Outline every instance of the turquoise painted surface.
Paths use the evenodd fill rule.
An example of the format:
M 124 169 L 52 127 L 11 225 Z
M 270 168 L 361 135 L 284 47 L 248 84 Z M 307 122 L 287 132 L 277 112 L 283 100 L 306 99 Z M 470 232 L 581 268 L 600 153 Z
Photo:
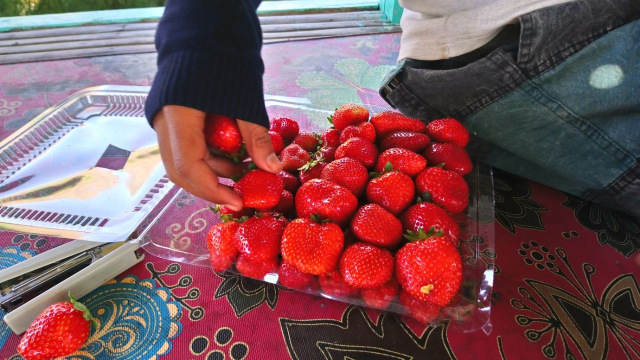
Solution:
M 145 8 L 114 10 L 107 10 L 58 14 L 22 16 L 0 18 L 0 32 L 41 28 L 66 27 L 93 24 L 114 24 L 157 20 L 163 15 L 164 7 L 154 7 L 152 8 Z M 349 8 L 374 10 L 380 8 L 377 0 L 327 0 L 320 2 L 312 0 L 285 0 L 283 1 L 264 1 L 258 9 L 258 14 L 268 14 L 304 12 L 315 10 Z

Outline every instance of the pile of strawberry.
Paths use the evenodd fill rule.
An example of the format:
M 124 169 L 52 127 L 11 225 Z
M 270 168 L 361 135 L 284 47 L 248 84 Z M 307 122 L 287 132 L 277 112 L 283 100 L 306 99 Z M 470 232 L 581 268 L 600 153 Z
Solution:
M 254 167 L 232 185 L 246 205 L 239 213 L 218 205 L 222 221 L 210 228 L 206 238 L 213 269 L 218 272 L 232 269 L 247 277 L 262 279 L 268 274 L 278 274 L 278 283 L 288 288 L 317 293 L 379 309 L 390 309 L 407 314 L 425 323 L 436 321 L 442 307 L 450 303 L 459 290 L 462 276 L 462 263 L 458 248 L 458 225 L 451 215 L 464 211 L 468 205 L 469 187 L 463 177 L 471 171 L 472 163 L 465 149 L 470 135 L 456 119 L 444 118 L 427 124 L 394 111 L 384 111 L 371 116 L 365 107 L 347 103 L 337 109 L 329 119 L 333 125 L 320 134 L 300 130 L 298 123 L 290 118 L 272 118 L 269 134 L 275 151 L 284 166 L 280 174 L 272 174 Z M 215 149 L 223 149 L 221 140 L 239 138 L 219 131 L 210 133 L 208 143 Z M 224 146 L 231 157 L 237 158 L 242 152 L 239 146 Z M 233 120 L 226 119 L 225 131 L 233 131 Z

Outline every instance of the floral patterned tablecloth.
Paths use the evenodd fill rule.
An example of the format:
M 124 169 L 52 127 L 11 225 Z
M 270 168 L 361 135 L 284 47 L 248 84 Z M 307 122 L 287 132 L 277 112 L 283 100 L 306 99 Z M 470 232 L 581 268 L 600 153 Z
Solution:
M 407 319 L 231 275 L 217 275 L 209 268 L 171 261 L 148 254 L 142 262 L 82 298 L 101 321 L 84 347 L 70 359 L 298 359 L 303 360 L 326 359 L 380 360 L 385 359 L 613 359 L 640 358 L 640 265 L 637 260 L 640 246 L 640 224 L 628 217 L 498 170 L 494 170 L 495 213 L 483 221 L 495 227 L 495 248 L 477 255 L 478 259 L 495 265 L 490 331 L 465 333 L 444 324 L 427 328 Z M 270 44 L 264 47 L 266 93 L 289 103 L 308 98 L 318 109 L 333 109 L 346 102 L 362 103 L 375 110 L 386 108 L 376 91 L 380 78 L 396 60 L 399 43 L 399 33 Z M 138 54 L 7 65 L 0 66 L 0 138 L 5 138 L 41 112 L 78 91 L 96 85 L 150 85 L 155 71 L 155 54 Z M 209 224 L 199 216 L 211 205 L 184 193 L 170 205 L 175 209 L 153 226 L 155 231 L 174 238 L 202 239 Z M 0 268 L 8 267 L 69 240 L 41 235 L 0 231 Z M 0 359 L 19 359 L 15 352 L 19 337 L 0 321 Z M 310 111 L 298 110 L 309 128 L 325 127 L 324 119 Z

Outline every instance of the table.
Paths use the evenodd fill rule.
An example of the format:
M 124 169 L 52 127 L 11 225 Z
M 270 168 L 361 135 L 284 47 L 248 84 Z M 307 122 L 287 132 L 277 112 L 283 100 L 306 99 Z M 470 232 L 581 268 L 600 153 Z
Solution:
M 102 326 L 93 332 L 85 347 L 70 359 L 305 359 L 543 359 L 547 358 L 608 359 L 640 358 L 640 266 L 638 259 L 640 244 L 640 223 L 625 216 L 502 171 L 494 170 L 495 216 L 484 221 L 494 224 L 496 248 L 479 255 L 480 260 L 495 263 L 490 333 L 453 331 L 446 322 L 430 329 L 407 319 L 231 275 L 217 275 L 208 268 L 171 261 L 148 254 L 142 262 L 83 298 L 100 318 Z M 378 96 L 374 76 L 381 76 L 396 59 L 400 34 L 384 34 L 267 44 L 262 51 L 266 66 L 265 93 L 290 99 L 306 98 L 327 109 L 348 102 L 360 102 L 377 110 L 386 106 Z M 4 138 L 44 110 L 79 90 L 96 85 L 150 85 L 155 72 L 155 54 L 136 54 L 26 63 L 0 66 L 0 138 Z M 166 235 L 196 239 L 204 236 L 208 224 L 199 216 L 209 205 L 187 194 L 176 201 L 174 214 L 153 225 Z M 6 267 L 68 241 L 55 237 L 0 231 L 0 267 Z M 0 322 L 0 358 L 17 359 L 15 351 L 19 338 Z

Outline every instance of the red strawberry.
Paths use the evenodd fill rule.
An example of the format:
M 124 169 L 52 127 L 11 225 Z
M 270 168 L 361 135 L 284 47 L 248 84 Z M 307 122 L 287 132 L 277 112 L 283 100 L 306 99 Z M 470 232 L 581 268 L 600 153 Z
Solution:
M 280 252 L 280 241 L 284 230 L 287 225 L 287 220 L 283 218 L 270 213 L 262 213 L 250 218 L 240 224 L 234 236 L 234 241 L 238 250 L 252 260 L 259 261 L 276 258 Z
M 346 298 L 352 298 L 358 295 L 359 289 L 346 284 L 340 270 L 336 269 L 318 277 L 318 280 L 322 294 L 327 295 L 331 297 Z
M 392 169 L 400 171 L 412 177 L 414 177 L 427 166 L 427 162 L 423 156 L 410 150 L 402 148 L 391 148 L 382 152 L 378 158 L 375 168 L 376 173 L 384 171 L 387 163 L 391 163 Z
M 354 213 L 358 204 L 358 200 L 349 190 L 330 181 L 321 179 L 312 179 L 301 186 L 296 195 L 295 200 L 298 217 L 307 218 L 312 214 L 316 214 L 322 219 L 329 220 L 341 225 L 346 223 Z
M 434 165 L 444 164 L 444 169 L 454 171 L 464 176 L 472 170 L 472 163 L 468 154 L 465 149 L 450 143 L 431 143 L 424 152 L 423 155 L 427 160 L 429 164 Z
M 322 161 L 327 162 L 327 163 L 333 161 L 335 158 L 335 153 L 337 149 L 337 147 L 327 146 L 322 146 L 316 153 L 316 158 L 318 159 L 322 158 Z
M 418 299 L 442 306 L 446 306 L 458 291 L 462 277 L 462 265 L 461 258 L 457 250 L 448 239 L 441 237 L 432 237 L 425 240 L 410 242 L 403 246 L 396 254 L 396 277 L 402 288 Z
M 338 225 L 330 222 L 326 222 L 318 223 L 307 217 L 308 218 L 298 218 L 290 222 L 285 229 L 281 241 L 282 256 L 285 261 L 304 273 L 318 275 L 324 274 L 335 268 L 344 245 L 344 236 L 342 231 Z
M 282 179 L 284 187 L 284 189 L 292 193 L 293 194 L 295 194 L 300 186 L 300 182 L 296 176 L 286 171 L 283 171 L 277 174 L 281 179 Z
M 402 239 L 403 230 L 401 221 L 381 206 L 376 204 L 367 204 L 358 209 L 351 222 L 351 228 L 353 232 L 361 241 L 383 247 L 391 248 L 399 244 Z
M 215 213 L 220 214 L 220 218 L 224 221 L 229 221 L 234 219 L 238 220 L 246 216 L 248 217 L 253 215 L 255 211 L 254 209 L 249 207 L 245 207 L 238 211 L 232 210 L 225 206 L 218 205 L 217 204 L 215 208 L 211 207 L 209 208 Z
M 387 250 L 365 243 L 357 243 L 348 247 L 343 253 L 340 260 L 340 270 L 346 284 L 358 288 L 375 288 L 383 285 L 389 281 L 393 275 L 394 263 L 393 255 Z
M 407 131 L 421 133 L 426 133 L 427 129 L 427 125 L 421 121 L 417 119 L 410 118 L 396 111 L 383 111 L 383 112 L 375 114 L 371 117 L 370 121 L 374 126 L 377 135 L 380 140 L 388 134 L 399 131 Z
M 206 244 L 209 251 L 211 264 L 215 272 L 222 272 L 231 267 L 239 253 L 234 240 L 234 236 L 240 225 L 237 221 L 228 221 L 224 222 L 218 223 L 210 227 L 206 237 Z
M 419 174 L 415 180 L 417 190 L 420 195 L 424 197 L 426 193 L 431 201 L 441 206 L 446 210 L 452 213 L 462 212 L 468 206 L 469 190 L 468 185 L 462 176 L 456 172 L 445 170 L 439 167 L 428 167 Z
M 357 137 L 349 139 L 337 148 L 335 154 L 335 159 L 341 159 L 339 158 L 349 157 L 361 162 L 365 167 L 370 168 L 375 164 L 378 154 L 378 150 L 376 145 L 364 139 Z
M 360 292 L 360 296 L 365 304 L 370 307 L 379 309 L 383 310 L 387 308 L 393 301 L 398 293 L 399 289 L 399 285 L 393 276 L 388 282 L 379 287 L 367 289 L 362 289 Z
M 300 131 L 292 143 L 300 145 L 302 148 L 308 152 L 315 152 L 320 144 L 320 136 L 312 132 L 308 131 Z
M 370 180 L 366 189 L 366 197 L 372 203 L 380 205 L 394 215 L 398 215 L 411 204 L 414 199 L 415 191 L 415 186 L 412 179 L 407 175 L 401 172 L 396 171 L 392 171 L 383 174 L 380 176 Z
M 283 149 L 280 155 L 282 165 L 284 170 L 294 172 L 298 170 L 312 159 L 309 153 L 297 144 L 290 144 Z
M 372 143 L 374 143 L 376 139 L 376 134 L 375 129 L 370 122 L 365 122 L 355 125 L 349 125 L 343 129 L 340 135 L 340 142 L 343 143 L 350 138 L 355 137 L 359 137 L 364 139 Z
M 323 146 L 327 146 L 337 148 L 340 144 L 340 131 L 333 127 L 326 129 L 321 136 L 322 144 Z
M 70 301 L 54 303 L 43 310 L 30 325 L 21 339 L 17 349 L 18 354 L 27 360 L 46 360 L 66 356 L 78 351 L 88 338 L 93 320 L 87 308 L 70 296 Z
M 322 171 L 321 178 L 335 183 L 346 188 L 353 193 L 355 197 L 360 197 L 363 193 L 369 180 L 369 173 L 363 164 L 358 161 L 351 158 L 347 157 L 335 160 L 326 165 Z
M 299 134 L 299 124 L 294 120 L 284 117 L 279 118 L 275 118 L 270 121 L 270 129 L 280 134 L 286 144 L 290 142 Z
M 438 305 L 426 301 L 422 301 L 401 288 L 398 298 L 398 303 L 404 307 L 406 315 L 415 319 L 424 324 L 432 324 L 438 317 L 442 307 Z
M 205 121 L 204 133 L 207 144 L 215 149 L 220 150 L 228 154 L 236 154 L 240 152 L 242 145 L 242 138 L 235 119 L 226 116 L 213 114 L 207 114 Z
M 426 202 L 422 202 L 411 206 L 402 216 L 401 220 L 403 224 L 403 228 L 407 231 L 418 233 L 420 230 L 427 231 L 432 228 L 437 232 L 442 230 L 444 234 L 448 236 L 454 240 L 454 246 L 457 241 L 459 233 L 459 228 L 456 221 L 449 216 L 442 208 L 434 204 Z
M 392 148 L 404 148 L 420 154 L 430 142 L 430 138 L 425 134 L 416 132 L 404 131 L 398 131 L 396 132 L 390 133 L 383 137 L 380 144 L 380 149 L 383 151 Z
M 314 276 L 310 274 L 303 273 L 294 266 L 287 263 L 288 262 L 283 262 L 280 267 L 278 280 L 280 284 L 290 289 L 303 290 L 309 287 L 313 280 Z
M 280 200 L 278 204 L 272 208 L 267 211 L 281 214 L 286 216 L 292 214 L 295 210 L 295 202 L 293 194 L 287 190 L 283 190 Z
M 333 125 L 337 130 L 341 131 L 345 128 L 350 125 L 355 125 L 367 121 L 369 118 L 369 114 L 368 110 L 364 107 L 360 105 L 354 104 L 344 104 L 339 107 L 334 111 L 333 115 L 329 118 Z
M 434 142 L 451 143 L 464 148 L 467 144 L 469 140 L 469 134 L 466 128 L 458 120 L 451 118 L 444 118 L 442 119 L 434 120 L 427 125 L 427 133 Z
M 271 139 L 272 145 L 274 152 L 276 155 L 280 155 L 280 154 L 284 147 L 284 141 L 279 133 L 271 130 L 268 133 Z
M 278 175 L 259 169 L 248 171 L 239 181 L 234 184 L 234 190 L 239 194 L 243 201 L 244 207 L 248 207 L 263 210 L 271 208 L 279 203 L 281 194 L 284 189 L 284 185 L 282 179 Z
M 240 254 L 236 262 L 236 268 L 241 275 L 259 280 L 263 280 L 267 274 L 273 273 L 274 274 L 278 272 L 278 262 L 277 258 L 273 258 L 258 260 L 253 259 L 248 256 L 244 254 Z
M 321 162 L 316 160 L 312 160 L 300 168 L 299 177 L 301 183 L 303 184 L 308 181 L 312 179 L 316 179 L 321 177 L 322 172 L 324 168 L 327 164 L 325 162 Z

